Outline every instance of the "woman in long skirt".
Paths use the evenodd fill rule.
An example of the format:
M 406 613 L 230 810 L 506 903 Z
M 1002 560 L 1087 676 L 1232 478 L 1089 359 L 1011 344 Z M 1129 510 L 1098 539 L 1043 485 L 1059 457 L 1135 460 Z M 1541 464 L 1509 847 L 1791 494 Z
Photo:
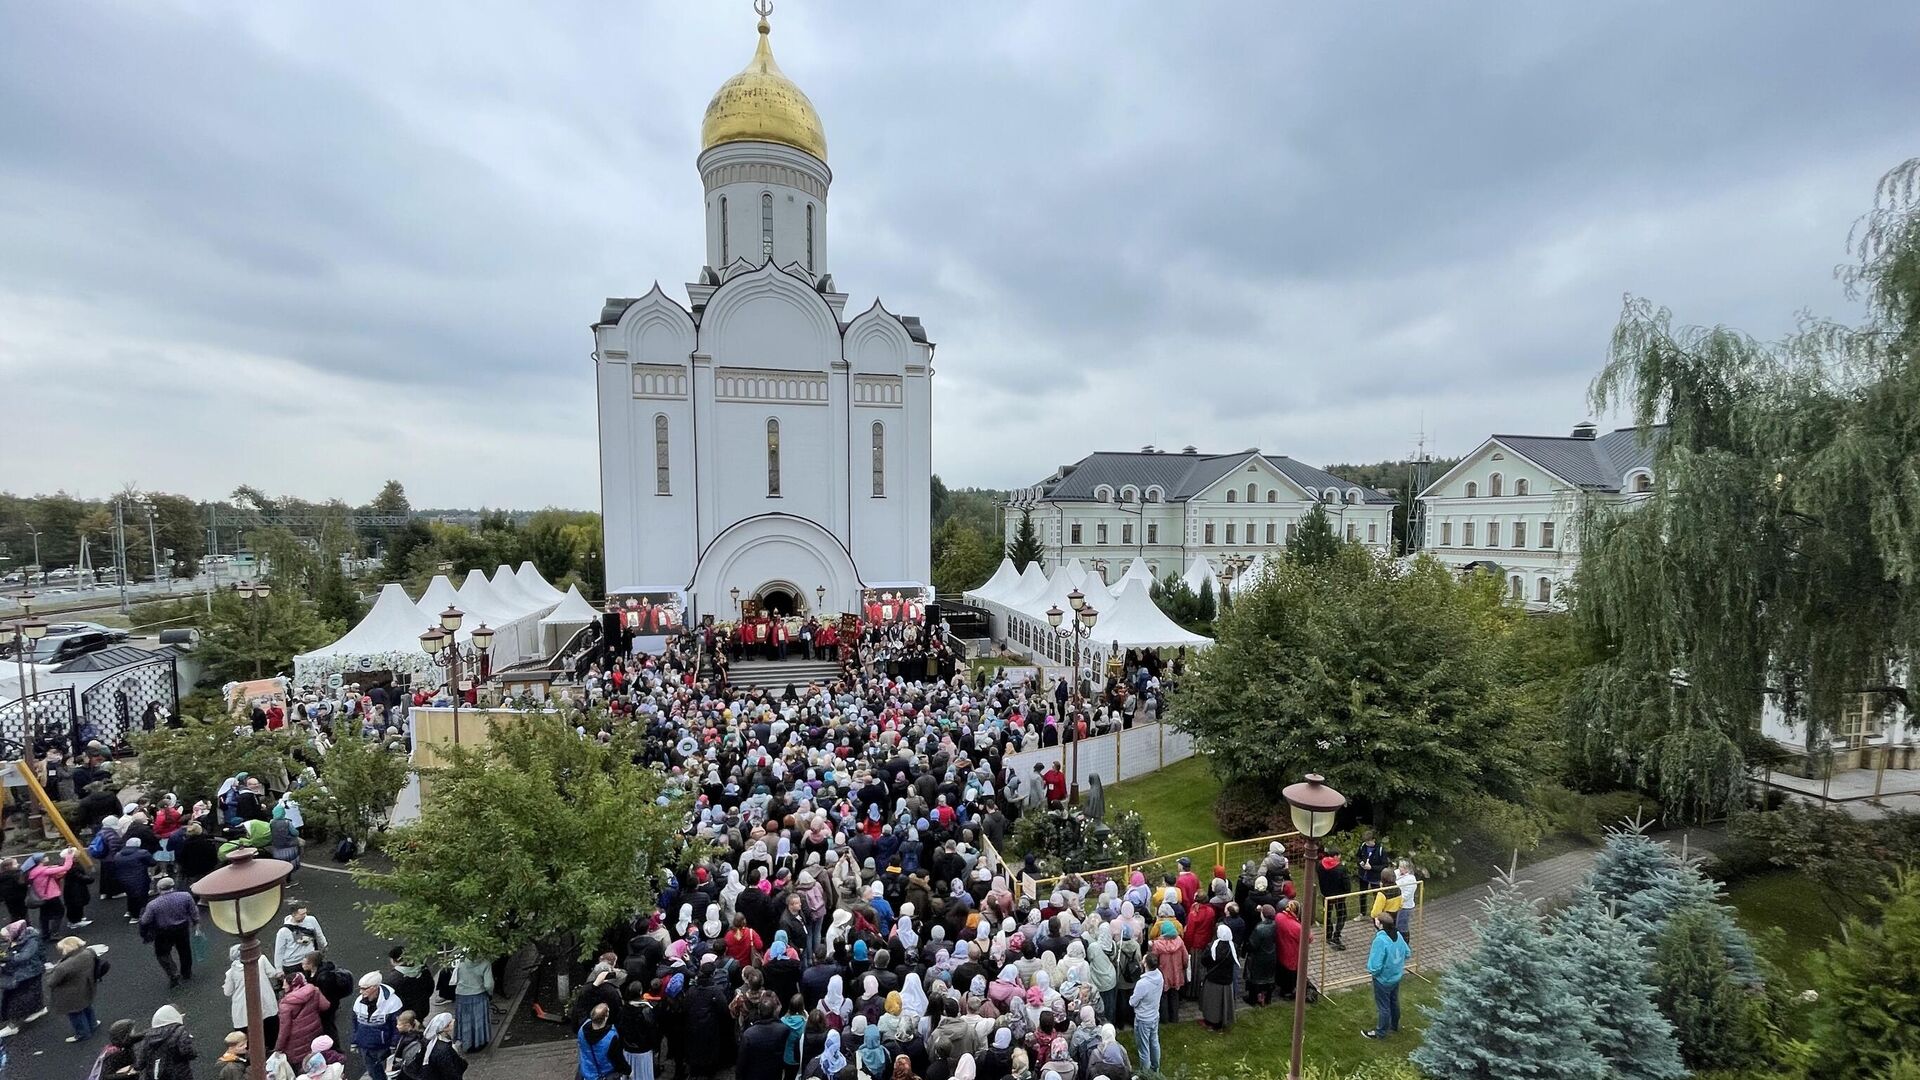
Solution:
M 456 963 L 453 975 L 457 1040 L 458 1047 L 468 1053 L 485 1049 L 491 1042 L 490 1001 L 494 985 L 491 963 L 471 959 L 463 956 Z
M 1235 1013 L 1235 982 L 1240 963 L 1229 926 L 1221 925 L 1216 928 L 1215 939 L 1202 956 L 1206 968 L 1201 994 L 1202 1021 L 1212 1030 L 1223 1031 L 1231 1026 Z
M 40 1018 L 46 1011 L 43 992 L 43 940 L 39 932 L 22 919 L 7 925 L 4 930 L 4 960 L 0 960 L 0 1019 L 5 1025 L 0 1031 L 6 1038 L 16 1034 L 22 1026 Z

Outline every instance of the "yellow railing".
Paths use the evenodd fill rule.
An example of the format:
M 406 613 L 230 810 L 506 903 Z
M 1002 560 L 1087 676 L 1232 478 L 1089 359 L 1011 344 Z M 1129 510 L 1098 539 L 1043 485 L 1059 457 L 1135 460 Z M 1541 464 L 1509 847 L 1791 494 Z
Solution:
M 1353 891 L 1332 896 L 1317 895 L 1314 949 L 1317 956 L 1318 986 L 1323 991 L 1364 984 L 1371 981 L 1364 962 L 1372 941 L 1370 921 L 1377 900 L 1384 896 L 1398 896 L 1403 893 L 1399 885 L 1394 884 Z M 1344 952 L 1336 952 L 1327 943 L 1333 910 L 1339 904 L 1345 904 L 1345 923 L 1361 922 L 1368 927 L 1362 940 L 1349 944 Z M 1417 942 L 1424 945 L 1423 916 L 1426 906 L 1424 891 L 1425 882 L 1418 882 L 1415 888 L 1415 904 L 1409 926 L 1410 943 Z M 1416 945 L 1410 954 L 1406 967 L 1406 971 L 1419 973 L 1422 949 Z
M 1290 856 L 1297 860 L 1300 833 L 1288 832 L 1244 840 L 1211 843 L 1180 850 L 1154 854 L 1137 861 L 1067 874 L 1042 877 L 1018 876 L 1018 892 L 1029 899 L 1044 900 L 1068 877 L 1077 877 L 1088 884 L 1092 892 L 1097 894 L 1108 880 L 1115 881 L 1124 895 L 1135 870 L 1143 873 L 1150 887 L 1158 890 L 1165 875 L 1178 873 L 1178 859 L 1188 857 L 1204 886 L 1211 879 L 1212 868 L 1217 865 L 1225 867 L 1230 885 L 1237 880 L 1237 867 L 1226 859 L 1229 851 L 1256 850 L 1264 856 L 1267 844 L 1277 840 L 1287 845 Z
M 1265 859 L 1269 843 L 1280 842 L 1290 861 L 1298 865 L 1304 850 L 1304 837 L 1298 831 L 1288 831 L 1279 833 L 1239 840 L 1226 841 L 1221 844 L 1218 862 L 1226 868 L 1229 881 L 1237 880 L 1241 862 L 1251 861 L 1259 863 Z M 1279 883 L 1272 883 L 1276 889 Z

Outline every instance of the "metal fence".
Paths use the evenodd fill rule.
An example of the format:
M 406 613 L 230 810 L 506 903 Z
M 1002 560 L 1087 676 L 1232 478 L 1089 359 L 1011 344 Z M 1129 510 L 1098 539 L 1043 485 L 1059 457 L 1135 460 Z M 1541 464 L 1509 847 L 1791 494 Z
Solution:
M 1152 854 L 1130 863 L 1045 877 L 1021 876 L 1020 888 L 1024 896 L 1036 899 L 1046 899 L 1067 877 L 1078 877 L 1097 894 L 1109 880 L 1116 883 L 1124 893 L 1134 871 L 1142 872 L 1150 886 L 1158 887 L 1163 876 L 1179 872 L 1178 860 L 1184 856 L 1194 864 L 1194 871 L 1204 882 L 1210 879 L 1213 865 L 1225 866 L 1230 883 L 1238 872 L 1225 860 L 1229 850 L 1242 850 L 1245 845 L 1258 845 L 1257 851 L 1264 853 L 1269 842 L 1277 840 L 1287 843 L 1290 855 L 1297 855 L 1299 834 L 1290 832 L 1238 841 L 1216 842 L 1180 850 Z
M 141 729 L 142 719 L 150 705 L 157 704 L 171 713 L 177 712 L 179 704 L 177 668 L 173 657 L 163 657 L 117 671 L 81 693 L 79 712 L 79 741 L 99 740 L 110 748 L 122 745 L 130 734 Z
M 1368 983 L 1371 978 L 1365 963 L 1373 936 L 1370 931 L 1350 947 L 1338 950 L 1329 946 L 1335 935 L 1333 917 L 1339 915 L 1343 924 L 1371 918 L 1383 898 L 1391 899 L 1402 894 L 1402 888 L 1396 884 L 1357 890 L 1332 896 L 1316 896 L 1316 932 L 1315 951 L 1310 960 L 1317 961 L 1317 984 L 1322 991 L 1337 989 Z M 1425 940 L 1423 917 L 1426 906 L 1425 881 L 1415 885 L 1415 905 L 1409 918 L 1407 941 L 1413 946 L 1406 964 L 1406 971 L 1418 974 L 1421 969 L 1421 959 L 1433 946 Z
M 1222 842 L 1218 863 L 1227 869 L 1230 880 L 1237 875 L 1240 864 L 1247 861 L 1258 863 L 1265 859 L 1270 844 L 1279 842 L 1291 864 L 1298 865 L 1305 854 L 1305 838 L 1298 831 L 1287 831 L 1253 838 Z
M 75 754 L 85 745 L 78 740 L 78 731 L 75 694 L 72 688 L 64 687 L 39 692 L 0 705 L 0 761 L 19 760 L 24 757 L 27 746 L 36 738 L 60 741 L 73 747 Z

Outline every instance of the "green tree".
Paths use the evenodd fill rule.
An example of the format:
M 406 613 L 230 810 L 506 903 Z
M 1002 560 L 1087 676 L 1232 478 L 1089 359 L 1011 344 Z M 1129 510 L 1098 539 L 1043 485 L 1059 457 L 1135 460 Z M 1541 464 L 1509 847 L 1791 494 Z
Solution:
M 1203 580 L 1196 594 L 1195 615 L 1201 623 L 1211 624 L 1218 615 L 1218 607 L 1215 600 L 1214 583 L 1212 579 Z
M 1619 900 L 1622 916 L 1650 944 L 1658 942 L 1677 917 L 1696 912 L 1713 925 L 1725 952 L 1721 963 L 1748 987 L 1761 981 L 1759 964 L 1749 936 L 1739 928 L 1724 903 L 1722 886 L 1701 871 L 1696 860 L 1684 859 L 1667 845 L 1646 835 L 1644 823 L 1633 821 L 1611 829 L 1586 883 L 1586 891 L 1598 897 Z
M 944 595 L 961 593 L 985 583 L 998 565 L 998 553 L 993 543 L 976 529 L 956 519 L 949 519 L 935 534 L 933 540 L 933 583 L 938 593 Z
M 1408 1057 L 1434 1080 L 1599 1080 L 1610 1075 L 1605 1061 L 1590 1044 L 1588 1010 L 1574 987 L 1575 974 L 1565 957 L 1551 947 L 1534 903 L 1521 895 L 1511 876 L 1502 874 L 1483 906 L 1485 914 L 1478 925 L 1479 940 L 1471 955 L 1442 975 L 1439 1000 L 1418 1048 Z
M 1652 445 L 1654 489 L 1628 513 L 1595 512 L 1583 523 L 1572 608 L 1606 656 L 1580 681 L 1568 747 L 1591 767 L 1655 789 L 1666 807 L 1694 820 L 1731 807 L 1745 790 L 1743 769 L 1755 744 L 1763 694 L 1769 694 L 1817 747 L 1841 711 L 1868 690 L 1909 702 L 1903 676 L 1920 658 L 1920 430 L 1912 423 L 1920 386 L 1920 158 L 1884 177 L 1873 209 L 1854 231 L 1857 263 L 1841 276 L 1868 311 L 1858 327 L 1810 319 L 1781 343 L 1764 344 L 1729 329 L 1676 328 L 1670 312 L 1630 299 L 1613 336 L 1610 360 L 1591 389 L 1596 408 L 1630 407 L 1639 423 L 1667 425 Z
M 212 799 L 222 781 L 240 772 L 260 776 L 269 788 L 283 791 L 302 768 L 294 755 L 302 740 L 288 731 L 236 734 L 236 722 L 228 716 L 200 718 L 185 717 L 181 729 L 158 728 L 152 733 L 134 733 L 129 738 L 138 755 L 137 774 L 141 784 L 152 795 L 175 793 L 185 807 L 200 799 Z
M 367 508 L 373 513 L 387 515 L 410 514 L 412 508 L 400 480 L 389 479 L 383 486 Z
M 1022 512 L 1020 523 L 1012 540 L 1007 543 L 1005 555 L 1012 560 L 1016 569 L 1023 573 L 1027 565 L 1045 559 L 1045 549 L 1032 519 L 1031 509 Z
M 1656 996 L 1661 1011 L 1672 1023 L 1686 1064 L 1695 1069 L 1733 1069 L 1753 1063 L 1756 1056 L 1756 1005 L 1726 959 L 1728 947 L 1723 927 L 1707 909 L 1697 908 L 1676 914 L 1660 936 L 1655 961 Z
M 1896 887 L 1877 902 L 1877 923 L 1850 918 L 1845 933 L 1813 961 L 1818 998 L 1812 1025 L 1812 1059 L 1819 1063 L 1818 1076 L 1840 1080 L 1866 1080 L 1894 1075 L 1897 1061 L 1920 1059 L 1920 878 L 1902 872 Z
M 1190 632 L 1211 636 L 1213 632 L 1213 615 L 1203 613 L 1201 598 L 1178 575 L 1170 574 L 1150 587 L 1150 597 L 1167 617 Z
M 214 593 L 196 654 L 208 681 L 216 683 L 245 680 L 289 670 L 293 657 L 337 639 L 348 627 L 321 619 L 304 601 L 303 597 L 286 588 L 275 587 L 267 599 L 242 600 L 233 590 Z
M 396 899 L 373 907 L 368 925 L 378 934 L 406 939 L 411 955 L 426 956 L 447 948 L 490 959 L 553 937 L 576 935 L 583 957 L 596 945 L 599 932 L 651 903 L 659 872 L 680 852 L 684 805 L 660 805 L 662 773 L 633 767 L 630 749 L 580 737 L 566 720 L 553 714 L 525 713 L 492 725 L 486 746 L 450 748 L 448 766 L 430 773 L 431 790 L 419 821 L 390 830 L 385 848 L 394 862 L 391 873 L 359 872 L 361 883 L 391 892 Z
M 331 560 L 318 570 L 318 581 L 313 597 L 315 614 L 321 619 L 331 624 L 351 628 L 366 614 L 366 605 L 348 581 L 337 560 Z
M 386 582 L 407 582 L 411 576 L 413 560 L 416 553 L 431 548 L 435 539 L 431 526 L 424 520 L 410 519 L 407 524 L 389 535 L 381 569 L 381 579 Z
M 1674 1080 L 1687 1074 L 1671 1024 L 1656 1008 L 1651 980 L 1651 952 L 1636 929 L 1609 912 L 1598 897 L 1589 893 L 1563 911 L 1553 922 L 1552 945 L 1564 962 L 1571 989 L 1589 1020 L 1588 1043 L 1607 1063 L 1609 1080 Z
M 1301 521 L 1286 545 L 1288 556 L 1298 562 L 1308 565 L 1316 565 L 1330 561 L 1342 550 L 1343 542 L 1336 535 L 1322 505 L 1316 502 Z
M 319 783 L 300 792 L 299 797 L 308 813 L 336 832 L 363 843 L 389 823 L 396 800 L 413 769 L 405 756 L 386 749 L 381 742 L 362 738 L 350 733 L 330 745 L 317 768 Z
M 1259 583 L 1243 591 L 1217 626 L 1215 646 L 1200 653 L 1172 706 L 1171 722 L 1194 735 L 1225 780 L 1272 792 L 1309 771 L 1317 771 L 1372 812 L 1374 822 L 1426 818 L 1461 807 L 1480 795 L 1515 800 L 1524 789 L 1524 747 L 1515 739 L 1512 694 L 1502 680 L 1503 639 L 1521 616 L 1501 599 L 1495 582 L 1458 579 L 1430 558 L 1404 569 L 1373 557 L 1357 545 L 1345 545 L 1331 561 L 1315 565 L 1281 559 Z

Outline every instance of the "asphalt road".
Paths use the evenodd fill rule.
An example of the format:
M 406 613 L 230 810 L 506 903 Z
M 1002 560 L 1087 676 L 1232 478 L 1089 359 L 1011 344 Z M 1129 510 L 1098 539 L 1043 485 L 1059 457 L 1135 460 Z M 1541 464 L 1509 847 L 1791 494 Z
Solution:
M 8 1042 L 8 1076 L 34 1080 L 77 1080 L 86 1076 L 104 1041 L 106 1027 L 119 1018 L 134 1019 L 137 1030 L 145 1031 L 155 1010 L 168 1002 L 181 1010 L 200 1055 L 193 1075 L 212 1077 L 227 1032 L 231 1030 L 231 1002 L 221 991 L 229 949 L 236 941 L 202 918 L 209 945 L 207 964 L 196 966 L 193 979 L 171 992 L 149 946 L 141 944 L 136 927 L 126 920 L 123 899 L 99 901 L 97 897 L 87 911 L 94 924 L 75 932 L 90 944 L 107 944 L 112 968 L 97 992 L 95 1011 L 103 1030 L 79 1045 L 63 1042 L 71 1032 L 64 1015 L 50 1012 Z M 385 970 L 390 942 L 375 939 L 365 931 L 359 904 L 382 899 L 381 894 L 358 888 L 348 875 L 308 866 L 297 875 L 287 897 L 306 901 L 329 939 L 329 952 L 337 964 L 358 976 L 370 970 Z M 345 1049 L 349 1078 L 361 1073 L 357 1056 Z M 340 1044 L 345 1045 L 350 1023 L 343 1014 L 338 1020 Z M 262 934 L 263 950 L 272 949 L 271 935 Z

